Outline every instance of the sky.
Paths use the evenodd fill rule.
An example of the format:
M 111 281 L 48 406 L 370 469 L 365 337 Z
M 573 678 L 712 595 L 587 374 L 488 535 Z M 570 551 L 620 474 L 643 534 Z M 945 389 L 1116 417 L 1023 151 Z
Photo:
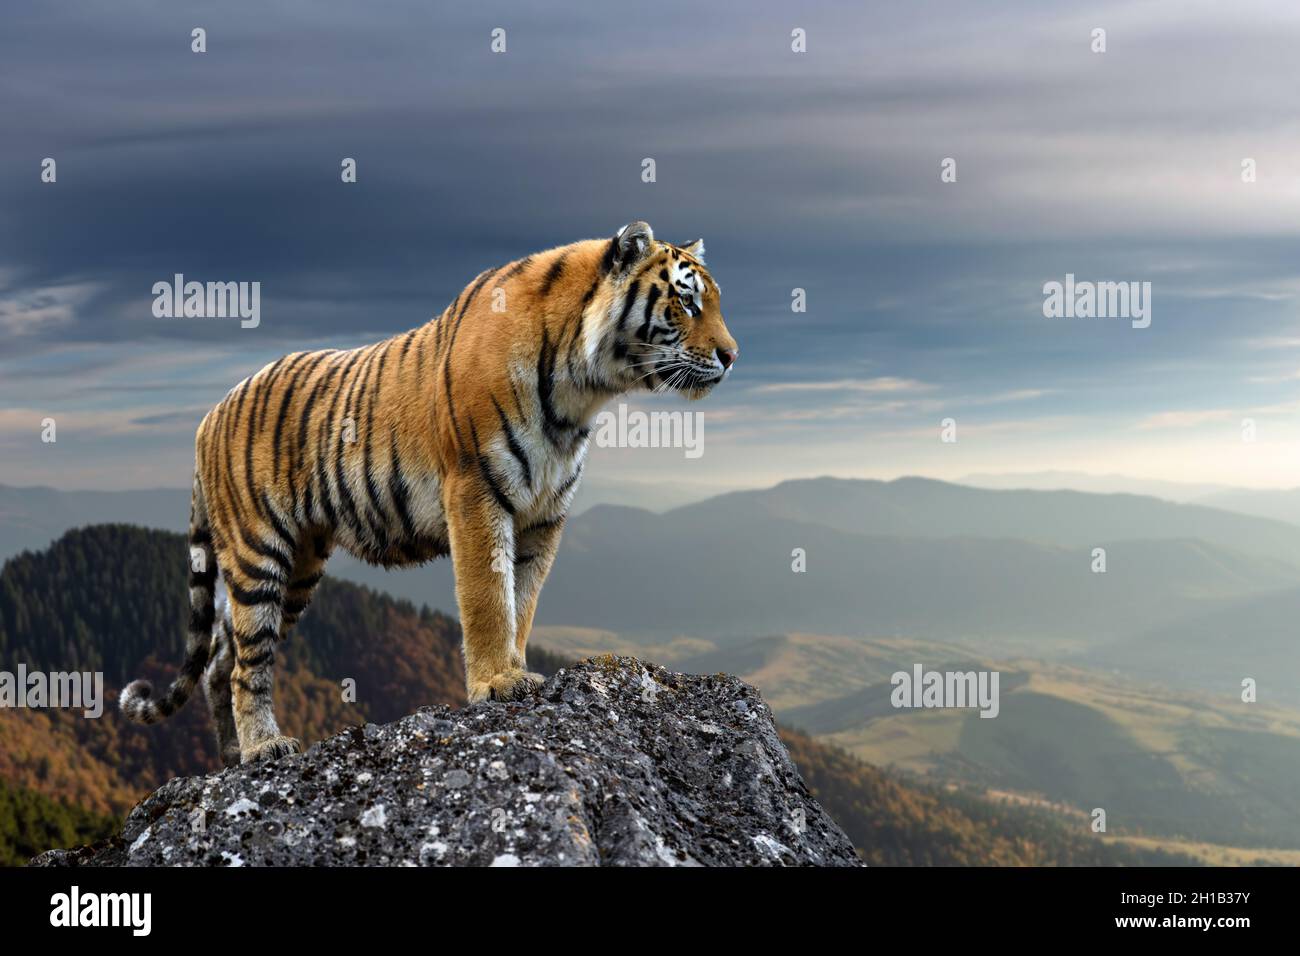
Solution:
M 124 3 L 14 6 L 0 41 L 0 483 L 107 489 L 189 485 L 196 424 L 234 383 L 291 349 L 358 346 L 426 322 L 482 269 L 643 219 L 673 242 L 702 238 L 741 357 L 729 380 L 705 401 L 629 397 L 630 407 L 698 414 L 704 442 L 697 458 L 677 449 L 595 448 L 589 476 L 729 488 L 822 474 L 890 478 L 1056 470 L 1257 487 L 1300 486 L 1300 124 L 1293 106 L 1300 73 L 1300 5 L 1288 2 L 1124 2 L 634 3 Z M 154 317 L 151 287 L 177 273 L 202 281 L 260 281 L 261 323 Z M 1138 329 L 1126 318 L 1045 318 L 1044 283 L 1077 280 L 1151 283 L 1151 326 Z M 356 158 L 358 182 L 341 183 L 342 158 Z M 207 53 L 191 52 L 193 28 L 207 30 Z M 56 159 L 57 182 L 40 181 L 44 158 Z M 491 51 L 493 29 L 505 29 L 506 52 Z M 956 182 L 940 180 L 944 159 L 956 160 Z M 656 182 L 641 181 L 644 158 L 655 159 Z M 806 312 L 791 311 L 793 289 L 804 289 Z M 793 30 L 804 30 L 806 53 L 792 50 Z M 944 419 L 955 421 L 956 441 L 942 441 Z M 58 440 L 41 441 L 49 417 Z

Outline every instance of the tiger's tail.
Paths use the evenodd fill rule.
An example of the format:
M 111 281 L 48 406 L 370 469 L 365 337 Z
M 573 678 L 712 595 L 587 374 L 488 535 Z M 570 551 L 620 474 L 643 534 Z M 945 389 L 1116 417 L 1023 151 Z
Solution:
M 199 681 L 208 663 L 215 609 L 214 593 L 217 571 L 207 509 L 202 486 L 197 473 L 194 478 L 189 535 L 189 589 L 191 609 L 186 644 L 186 657 L 179 673 L 162 696 L 154 697 L 152 684 L 146 680 L 134 680 L 119 694 L 119 707 L 130 721 L 146 724 L 156 723 L 170 716 L 186 703 Z

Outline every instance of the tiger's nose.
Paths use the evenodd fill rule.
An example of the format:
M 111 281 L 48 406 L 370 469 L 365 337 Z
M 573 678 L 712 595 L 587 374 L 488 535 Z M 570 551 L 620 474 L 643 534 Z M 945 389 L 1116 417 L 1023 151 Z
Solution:
M 738 349 L 731 349 L 717 348 L 716 352 L 718 360 L 721 364 L 724 370 L 730 368 L 735 362 L 738 356 Z

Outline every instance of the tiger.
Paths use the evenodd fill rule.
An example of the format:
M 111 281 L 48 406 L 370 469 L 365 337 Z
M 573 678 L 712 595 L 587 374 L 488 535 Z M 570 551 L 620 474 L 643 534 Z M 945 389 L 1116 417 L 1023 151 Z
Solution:
M 201 421 L 197 433 L 189 528 L 189 614 L 184 663 L 164 694 L 155 695 L 149 681 L 134 680 L 120 693 L 120 709 L 129 720 L 150 725 L 175 713 L 202 682 L 222 761 L 227 767 L 301 752 L 301 742 L 281 733 L 273 711 L 273 668 L 277 646 L 306 611 L 334 548 L 389 569 L 450 556 L 461 624 L 467 698 L 471 702 L 517 700 L 536 691 L 543 679 L 526 667 L 526 648 L 537 604 L 584 470 L 593 418 L 612 397 L 645 389 L 701 399 L 731 374 L 740 350 L 722 318 L 719 287 L 705 265 L 702 239 L 679 246 L 657 239 L 646 221 L 633 221 L 607 239 L 583 240 L 482 271 L 439 316 L 416 328 L 366 347 L 292 352 L 236 385 Z M 218 624 L 216 602 L 218 572 L 227 598 Z

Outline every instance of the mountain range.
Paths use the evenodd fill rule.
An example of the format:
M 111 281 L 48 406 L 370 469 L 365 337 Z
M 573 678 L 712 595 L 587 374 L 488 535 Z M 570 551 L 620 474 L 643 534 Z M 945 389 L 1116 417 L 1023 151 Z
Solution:
M 67 533 L 48 549 L 9 560 L 0 571 L 0 667 L 103 668 L 113 690 L 138 673 L 159 681 L 172 672 L 187 618 L 182 536 L 121 525 L 89 527 Z M 139 797 L 174 775 L 203 774 L 217 768 L 201 702 L 193 701 L 162 726 L 143 728 L 127 724 L 111 706 L 95 721 L 61 710 L 0 710 L 0 863 L 14 864 L 47 847 L 102 837 Z M 286 645 L 277 668 L 277 710 L 284 729 L 309 744 L 348 726 L 387 721 L 429 702 L 464 703 L 458 629 L 451 617 L 326 577 L 314 604 Z M 783 735 L 811 788 L 856 839 L 864 859 L 879 865 L 955 864 L 1124 864 L 1196 862 L 1181 853 L 1092 837 L 1046 813 L 900 779 L 797 732 Z M 530 666 L 553 673 L 564 660 L 542 648 L 529 648 Z M 356 701 L 343 698 L 340 681 L 355 680 Z
M 1212 634 L 1239 609 L 1248 609 L 1252 634 L 1285 634 L 1291 620 L 1284 593 L 1300 586 L 1300 525 L 1128 494 L 973 489 L 926 479 L 877 481 L 817 479 L 786 482 L 769 489 L 728 493 L 659 513 L 625 506 L 597 505 L 571 519 L 538 612 L 538 625 L 604 629 L 646 645 L 684 635 L 713 644 L 746 642 L 761 634 L 807 633 L 910 637 L 1041 655 L 1102 654 L 1108 666 L 1125 666 L 1122 656 L 1132 650 L 1135 669 L 1164 646 L 1170 632 Z M 186 496 L 176 491 L 91 493 L 0 487 L 0 555 L 46 545 L 60 524 L 111 520 L 181 529 L 187 514 Z M 383 571 L 339 554 L 329 564 L 329 573 L 423 605 L 454 608 L 454 584 L 448 561 L 406 571 Z M 1263 657 L 1254 666 L 1288 668 L 1291 660 Z M 1105 549 L 1105 573 L 1097 573 L 1097 549 Z M 1260 653 L 1287 649 L 1263 640 Z

